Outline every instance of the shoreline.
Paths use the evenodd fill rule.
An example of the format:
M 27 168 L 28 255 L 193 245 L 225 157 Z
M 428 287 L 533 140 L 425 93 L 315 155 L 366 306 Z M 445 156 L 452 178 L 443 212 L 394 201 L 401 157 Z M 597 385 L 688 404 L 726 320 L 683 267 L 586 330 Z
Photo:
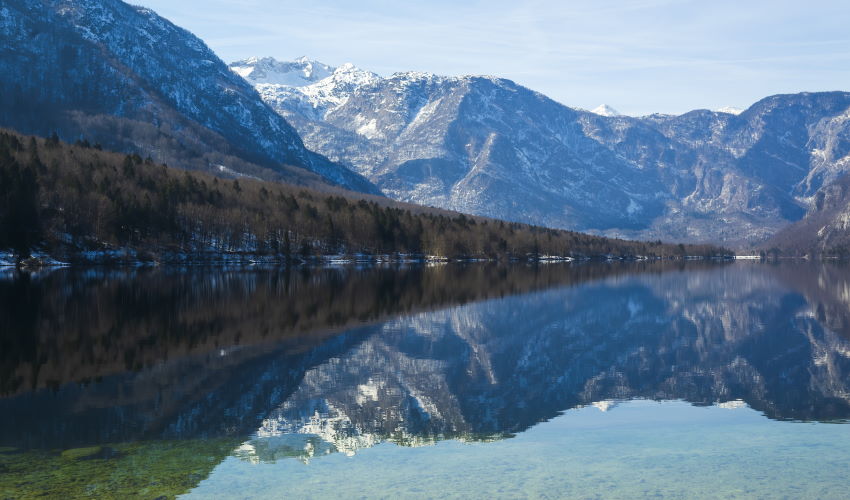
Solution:
M 160 254 L 143 253 L 132 250 L 118 251 L 83 252 L 71 254 L 57 255 L 44 252 L 34 252 L 30 258 L 19 260 L 10 253 L 0 252 L 0 269 L 36 270 L 50 268 L 72 268 L 98 266 L 133 267 L 181 266 L 204 267 L 269 265 L 280 266 L 376 264 L 432 264 L 455 263 L 538 263 L 542 264 L 597 261 L 602 262 L 679 261 L 732 261 L 741 259 L 735 256 L 694 256 L 660 257 L 607 255 L 587 256 L 566 256 L 538 255 L 489 257 L 485 256 L 451 257 L 435 255 L 400 254 L 338 254 L 315 256 L 291 256 L 245 252 L 205 252 L 187 253 L 171 252 Z

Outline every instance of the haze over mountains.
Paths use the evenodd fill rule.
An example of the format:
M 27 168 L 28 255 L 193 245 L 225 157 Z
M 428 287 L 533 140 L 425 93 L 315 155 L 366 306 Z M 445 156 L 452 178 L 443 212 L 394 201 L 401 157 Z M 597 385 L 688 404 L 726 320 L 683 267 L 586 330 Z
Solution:
M 608 105 L 591 112 L 570 108 L 510 81 L 491 77 L 447 77 L 413 72 L 381 77 L 348 64 L 337 69 L 305 58 L 289 63 L 253 58 L 230 65 L 257 88 L 265 101 L 295 126 L 309 147 L 369 178 L 392 198 L 487 216 L 625 237 L 738 242 L 758 242 L 804 216 L 818 190 L 848 172 L 847 122 L 850 93 L 805 93 L 767 97 L 743 112 L 698 110 L 682 115 L 621 116 Z M 293 84 L 289 74 L 311 74 Z M 322 68 L 325 73 L 310 73 L 310 68 Z

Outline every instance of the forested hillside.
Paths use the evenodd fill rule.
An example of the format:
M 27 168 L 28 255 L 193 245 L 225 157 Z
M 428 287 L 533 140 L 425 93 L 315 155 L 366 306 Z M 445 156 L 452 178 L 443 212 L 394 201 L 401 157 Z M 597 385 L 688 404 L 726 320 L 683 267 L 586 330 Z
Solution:
M 157 259 L 164 255 L 192 253 L 248 253 L 277 256 L 283 259 L 352 253 L 433 255 L 454 258 L 525 258 L 538 255 L 587 256 L 605 255 L 667 257 L 723 253 L 720 248 L 623 241 L 470 216 L 398 203 L 378 198 L 355 199 L 349 194 L 329 194 L 288 185 L 245 178 L 226 180 L 204 173 L 179 170 L 140 157 L 106 152 L 84 141 L 70 146 L 54 138 L 44 139 L 4 131 L 0 135 L 0 248 L 9 249 L 26 258 L 34 248 L 71 259 L 93 250 L 132 249 L 144 258 Z
M 252 87 L 234 74 L 201 39 L 143 7 L 133 6 L 119 0 L 3 0 L 0 9 L 0 127 L 46 136 L 54 133 L 71 142 L 84 136 L 104 145 L 108 150 L 140 154 L 179 167 L 216 173 L 221 168 L 266 179 L 317 187 L 331 185 L 378 195 L 379 190 L 368 181 L 348 169 L 306 149 L 298 133 L 263 102 Z

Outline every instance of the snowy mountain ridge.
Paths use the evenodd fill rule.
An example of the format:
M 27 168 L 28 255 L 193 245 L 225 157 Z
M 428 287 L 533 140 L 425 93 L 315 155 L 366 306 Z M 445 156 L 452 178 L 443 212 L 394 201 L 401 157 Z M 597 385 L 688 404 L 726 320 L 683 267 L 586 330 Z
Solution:
M 255 84 L 271 84 L 297 87 L 309 85 L 328 77 L 336 69 L 319 62 L 310 60 L 306 56 L 302 56 L 291 62 L 280 62 L 271 57 L 253 57 L 230 64 L 230 69 L 247 80 Z
M 606 104 L 603 104 L 590 111 L 593 113 L 602 116 L 611 117 L 622 116 L 621 113 L 612 107 Z
M 302 58 L 293 63 L 282 63 L 270 58 L 251 58 L 231 65 L 231 69 L 248 80 L 255 82 L 254 85 L 263 100 L 279 111 L 284 108 L 296 108 L 300 113 L 319 119 L 329 111 L 343 104 L 355 89 L 375 82 L 381 78 L 377 74 L 362 70 L 349 63 L 336 68 Z
M 383 78 L 375 75 L 345 87 L 324 81 L 297 88 L 257 86 L 267 103 L 296 127 L 307 145 L 371 180 L 393 199 L 491 217 L 626 238 L 747 243 L 762 241 L 804 215 L 818 189 L 850 171 L 850 149 L 841 146 L 850 126 L 850 93 L 834 92 L 768 96 L 742 112 L 726 108 L 720 111 L 696 110 L 680 115 L 622 116 L 607 104 L 590 111 L 569 107 L 506 79 L 477 76 L 450 77 L 410 71 Z
M 739 108 L 730 106 L 725 106 L 714 110 L 717 112 L 726 113 L 735 115 L 739 115 L 744 112 L 744 109 Z

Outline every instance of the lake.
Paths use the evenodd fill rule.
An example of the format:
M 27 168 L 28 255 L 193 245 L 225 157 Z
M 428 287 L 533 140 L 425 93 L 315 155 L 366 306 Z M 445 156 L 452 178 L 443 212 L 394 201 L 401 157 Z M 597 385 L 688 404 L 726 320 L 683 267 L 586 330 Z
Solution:
M 465 264 L 267 269 L 66 269 L 32 275 L 0 274 L 0 498 L 636 498 L 847 498 L 850 486 L 850 370 L 850 267 L 837 263 L 639 262 L 530 265 Z

